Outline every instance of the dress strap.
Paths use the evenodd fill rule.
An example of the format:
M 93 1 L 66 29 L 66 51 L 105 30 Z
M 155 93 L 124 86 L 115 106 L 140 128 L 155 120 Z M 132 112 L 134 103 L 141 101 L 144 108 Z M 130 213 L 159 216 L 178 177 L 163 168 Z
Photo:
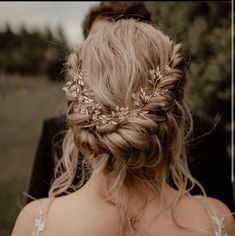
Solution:
M 208 200 L 207 202 L 206 197 L 200 196 L 198 196 L 198 197 L 200 201 L 205 207 L 210 217 L 214 230 L 214 235 L 217 236 L 228 236 L 225 232 L 225 228 L 224 221 L 225 217 L 221 215 L 215 207 L 208 203 Z
M 46 201 L 44 201 L 41 208 L 39 212 L 39 216 L 35 219 L 34 228 L 34 229 L 31 233 L 32 236 L 40 236 L 44 230 L 45 228 L 45 217 L 44 215 L 47 202 L 48 203 L 47 199 Z

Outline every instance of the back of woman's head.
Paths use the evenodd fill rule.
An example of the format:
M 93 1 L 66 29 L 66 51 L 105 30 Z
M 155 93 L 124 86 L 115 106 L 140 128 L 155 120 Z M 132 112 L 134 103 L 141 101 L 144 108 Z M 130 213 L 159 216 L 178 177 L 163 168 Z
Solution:
M 77 52 L 72 53 L 68 61 L 68 76 L 70 80 L 65 90 L 69 104 L 67 116 L 70 127 L 64 141 L 64 153 L 60 163 L 63 167 L 56 170 L 63 170 L 61 175 L 57 178 L 52 186 L 51 193 L 58 195 L 70 187 L 76 178 L 78 157 L 86 167 L 90 169 L 93 176 L 102 172 L 107 178 L 107 187 L 109 194 L 119 196 L 115 203 L 119 211 L 122 226 L 129 222 L 126 214 L 128 207 L 127 201 L 130 190 L 145 197 L 145 187 L 147 186 L 160 196 L 169 180 L 170 176 L 181 194 L 186 192 L 188 178 L 192 179 L 187 167 L 185 151 L 185 136 L 190 126 L 190 115 L 184 102 L 184 88 L 185 84 L 184 63 L 180 44 L 174 42 L 153 25 L 133 20 L 121 20 L 105 28 L 90 33 Z M 77 188 L 83 184 L 84 178 L 81 179 Z

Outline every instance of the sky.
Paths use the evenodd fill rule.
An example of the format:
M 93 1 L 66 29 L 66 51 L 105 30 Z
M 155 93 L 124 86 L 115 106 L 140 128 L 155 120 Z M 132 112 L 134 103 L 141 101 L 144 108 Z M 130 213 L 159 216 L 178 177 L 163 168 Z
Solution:
M 90 7 L 99 4 L 99 1 L 87 2 L 89 1 L 69 2 L 71 1 L 53 2 L 20 2 L 0 2 L 0 30 L 5 26 L 7 22 L 11 25 L 14 30 L 17 30 L 20 26 L 25 25 L 29 30 L 35 27 L 42 27 L 48 25 L 53 28 L 57 26 L 58 24 L 62 25 L 65 34 L 70 45 L 74 46 L 80 43 L 83 39 L 81 24 Z

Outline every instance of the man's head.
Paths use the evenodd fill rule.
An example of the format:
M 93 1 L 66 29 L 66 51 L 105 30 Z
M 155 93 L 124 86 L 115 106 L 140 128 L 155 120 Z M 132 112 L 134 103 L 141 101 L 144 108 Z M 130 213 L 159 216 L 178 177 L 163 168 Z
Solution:
M 88 13 L 85 17 L 83 23 L 83 30 L 84 38 L 87 38 L 88 34 L 90 33 L 91 29 L 99 27 L 97 25 L 98 24 L 104 23 L 109 19 L 116 20 L 124 17 L 128 19 L 132 18 L 134 19 L 138 19 L 144 21 L 151 21 L 151 14 L 148 10 L 143 2 L 127 1 L 102 1 L 99 5 L 92 7 Z M 102 20 L 102 17 L 105 17 L 106 20 Z M 94 25 L 95 20 L 96 22 L 96 26 L 94 26 Z M 98 17 L 101 19 L 97 20 L 97 18 Z

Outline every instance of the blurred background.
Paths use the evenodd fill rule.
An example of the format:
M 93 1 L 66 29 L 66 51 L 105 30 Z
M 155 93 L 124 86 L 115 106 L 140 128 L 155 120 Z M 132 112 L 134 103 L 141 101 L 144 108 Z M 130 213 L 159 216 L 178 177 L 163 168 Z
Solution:
M 18 214 L 23 204 L 24 192 L 27 192 L 30 175 L 37 145 L 42 127 L 42 123 L 44 119 L 63 113 L 65 106 L 63 93 L 61 89 L 64 77 L 63 66 L 66 57 L 74 46 L 78 45 L 83 39 L 81 24 L 85 15 L 91 7 L 100 2 L 0 2 L 0 9 L 0 135 L 0 235 L 5 236 L 9 235 Z M 152 14 L 155 21 L 161 28 L 178 42 L 182 42 L 190 65 L 188 73 L 189 80 L 188 99 L 192 110 L 208 116 L 214 120 L 220 118 L 227 144 L 227 153 L 231 155 L 231 30 L 231 2 L 144 2 Z

